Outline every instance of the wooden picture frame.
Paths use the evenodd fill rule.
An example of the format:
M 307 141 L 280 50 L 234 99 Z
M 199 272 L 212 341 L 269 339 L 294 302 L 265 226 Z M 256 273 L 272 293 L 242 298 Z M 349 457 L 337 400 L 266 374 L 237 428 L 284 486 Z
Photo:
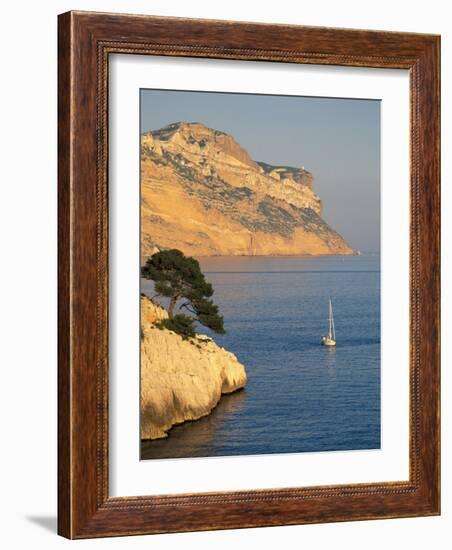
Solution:
M 58 277 L 59 306 L 58 327 L 58 456 L 58 533 L 69 538 L 78 538 L 358 520 L 433 515 L 440 514 L 440 373 L 439 369 L 440 289 L 440 122 L 440 37 L 432 35 L 247 23 L 80 12 L 70 12 L 59 16 L 58 173 L 58 204 L 59 212 Z M 410 228 L 410 481 L 231 492 L 140 497 L 109 497 L 108 484 L 108 106 L 107 100 L 109 55 L 114 53 L 194 57 L 403 69 L 410 72 L 411 139 Z

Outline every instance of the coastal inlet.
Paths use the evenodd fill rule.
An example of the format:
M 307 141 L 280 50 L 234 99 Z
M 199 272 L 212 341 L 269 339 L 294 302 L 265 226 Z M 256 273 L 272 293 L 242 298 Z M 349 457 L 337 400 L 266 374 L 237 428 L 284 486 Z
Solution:
M 214 299 L 224 317 L 225 335 L 216 334 L 203 327 L 199 331 L 213 338 L 215 348 L 228 350 L 238 364 L 246 368 L 246 383 L 243 389 L 221 397 L 210 413 L 193 422 L 185 422 L 166 431 L 168 438 L 152 440 L 144 437 L 141 443 L 141 459 L 246 455 L 276 453 L 380 449 L 380 256 L 357 256 L 277 257 L 213 257 L 199 258 L 202 271 L 214 289 Z M 337 342 L 335 349 L 321 346 L 321 337 L 328 327 L 328 297 L 333 299 Z M 150 298 L 155 294 L 153 281 L 142 279 L 142 292 Z M 221 392 L 222 382 L 218 381 L 214 402 Z M 187 344 L 197 353 L 196 345 Z M 151 329 L 163 336 L 164 331 Z M 239 375 L 235 382 L 242 386 Z M 165 300 L 159 300 L 167 307 Z

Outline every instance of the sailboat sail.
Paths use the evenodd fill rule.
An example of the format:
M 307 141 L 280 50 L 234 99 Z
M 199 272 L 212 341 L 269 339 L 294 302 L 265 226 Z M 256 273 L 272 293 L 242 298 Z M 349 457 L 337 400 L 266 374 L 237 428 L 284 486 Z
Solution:
M 332 304 L 331 299 L 329 299 L 329 305 L 328 328 L 328 336 L 323 336 L 322 341 L 323 345 L 328 346 L 336 346 L 336 340 L 334 320 Z
M 336 339 L 334 321 L 333 310 L 331 300 L 331 298 L 329 302 L 330 316 L 330 332 L 329 336 L 334 340 Z

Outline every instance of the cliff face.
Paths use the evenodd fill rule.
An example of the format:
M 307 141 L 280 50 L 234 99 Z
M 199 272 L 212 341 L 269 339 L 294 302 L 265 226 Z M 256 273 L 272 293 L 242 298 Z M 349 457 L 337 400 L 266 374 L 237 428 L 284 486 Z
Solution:
M 167 431 L 174 425 L 189 420 L 195 420 L 210 413 L 217 404 L 223 394 L 232 392 L 244 386 L 246 382 L 246 373 L 244 367 L 233 354 L 220 347 L 208 337 L 200 336 L 190 340 L 184 340 L 178 335 L 166 329 L 161 330 L 155 327 L 154 322 L 167 317 L 166 311 L 146 297 L 141 296 L 141 319 L 142 329 L 141 352 L 141 439 L 155 439 L 167 436 Z
M 354 251 L 321 217 L 321 201 L 312 189 L 313 176 L 303 168 L 276 166 L 254 161 L 232 136 L 197 123 L 181 122 L 141 135 L 141 161 L 142 257 L 150 255 L 155 246 L 180 249 L 187 255 L 349 254 Z

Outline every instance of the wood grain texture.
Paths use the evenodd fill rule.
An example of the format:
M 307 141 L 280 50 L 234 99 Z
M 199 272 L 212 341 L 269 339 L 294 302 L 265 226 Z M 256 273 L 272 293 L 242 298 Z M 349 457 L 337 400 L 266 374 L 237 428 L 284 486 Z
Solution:
M 440 206 L 439 183 L 439 37 L 430 35 L 214 21 L 96 13 L 70 12 L 59 16 L 59 390 L 59 534 L 70 538 L 234 528 L 439 514 L 439 461 L 439 212 Z M 167 495 L 143 497 L 109 497 L 108 488 L 108 58 L 111 53 L 180 56 L 410 69 L 411 94 L 410 360 L 410 481 L 387 483 L 185 495 Z
M 70 139 L 71 129 L 70 116 L 71 108 L 70 59 L 70 32 L 59 32 L 58 39 L 58 88 L 60 92 L 58 96 L 58 257 L 58 528 L 60 533 L 71 533 L 70 514 L 66 512 L 71 509 L 71 452 L 70 448 L 71 430 L 70 389 L 70 351 L 70 304 L 71 298 L 70 289 L 70 183 L 71 179 L 70 170 Z M 60 29 L 64 26 L 68 26 L 70 15 L 66 14 L 59 19 Z

